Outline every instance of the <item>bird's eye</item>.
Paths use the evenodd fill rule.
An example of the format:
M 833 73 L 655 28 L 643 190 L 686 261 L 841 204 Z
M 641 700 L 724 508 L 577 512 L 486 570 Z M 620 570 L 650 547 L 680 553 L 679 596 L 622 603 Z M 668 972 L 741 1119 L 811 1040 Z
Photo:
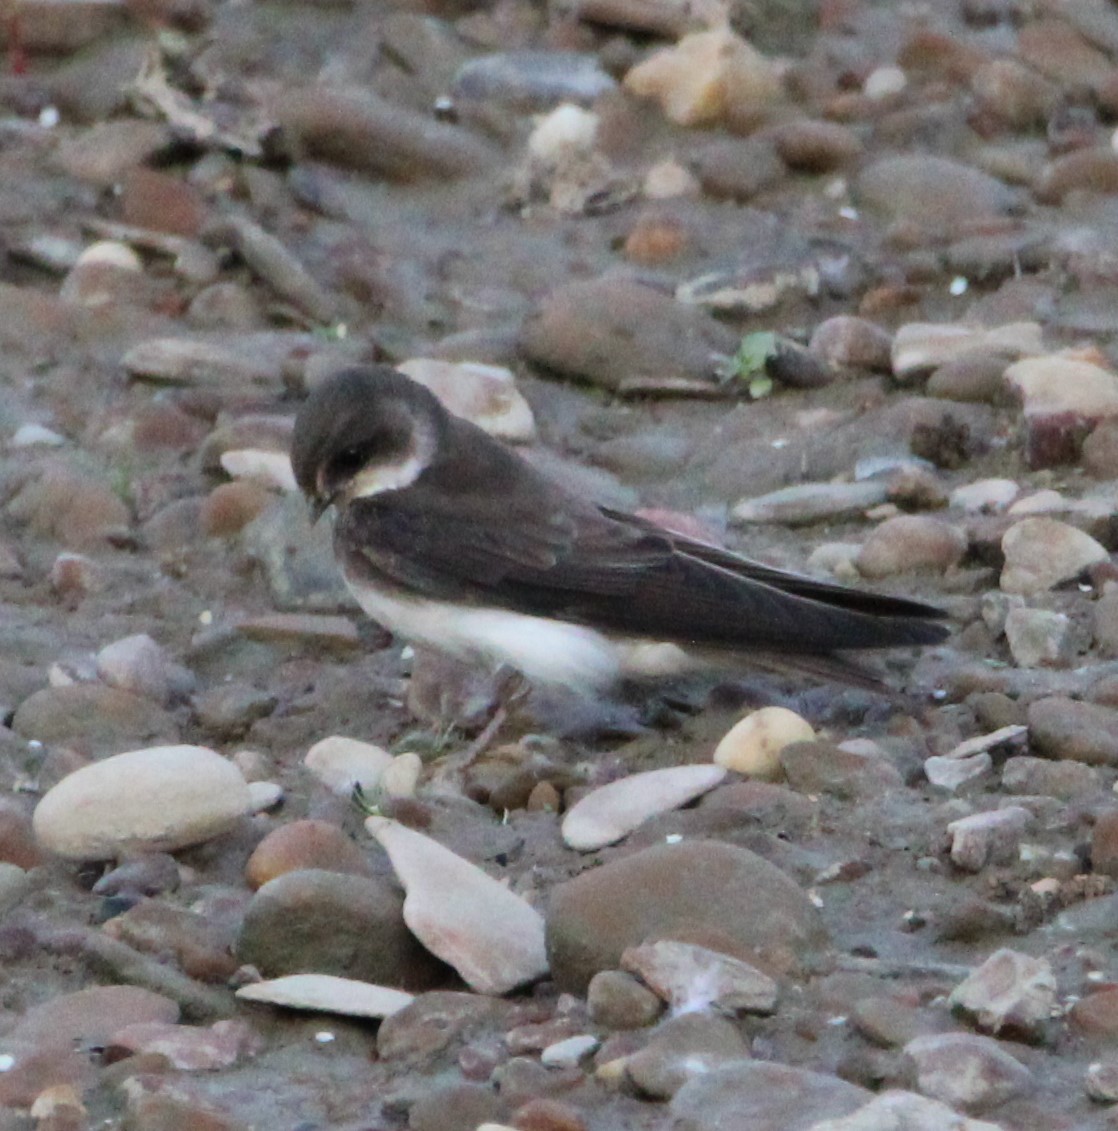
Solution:
M 339 452 L 331 461 L 331 473 L 336 478 L 347 478 L 360 470 L 365 460 L 365 454 L 363 450 L 356 447 L 349 447 Z

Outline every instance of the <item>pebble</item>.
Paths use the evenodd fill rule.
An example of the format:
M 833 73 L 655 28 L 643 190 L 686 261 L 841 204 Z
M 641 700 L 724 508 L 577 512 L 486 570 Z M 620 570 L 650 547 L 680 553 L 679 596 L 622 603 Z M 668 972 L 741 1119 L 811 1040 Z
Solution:
M 1040 1037 L 1057 1010 L 1056 983 L 1049 961 L 1004 948 L 995 952 L 953 990 L 948 1005 L 966 1015 L 981 1031 L 1033 1039 Z
M 1091 867 L 1094 872 L 1118 878 L 1118 810 L 1107 810 L 1097 815 L 1091 838 Z
M 808 348 L 833 366 L 879 372 L 890 372 L 892 368 L 891 356 L 892 336 L 888 331 L 870 320 L 851 315 L 837 315 L 823 321 L 813 331 Z
M 258 844 L 245 866 L 245 877 L 250 887 L 257 889 L 281 874 L 307 869 L 319 869 L 357 875 L 369 875 L 370 864 L 354 842 L 337 826 L 324 821 L 304 819 L 287 823 L 273 830 Z
M 1055 518 L 1025 518 L 1010 527 L 1002 538 L 1002 548 L 1005 559 L 1000 581 L 1001 588 L 1008 593 L 1032 596 L 1074 579 L 1094 564 L 1108 560 L 1109 556 L 1105 548 L 1088 534 Z
M 458 99 L 482 101 L 509 106 L 518 110 L 543 110 L 565 102 L 588 105 L 617 89 L 617 82 L 602 69 L 596 55 L 562 51 L 520 50 L 494 53 L 467 60 L 459 69 L 453 80 L 452 92 Z
M 319 741 L 312 746 L 304 758 L 305 767 L 331 791 L 343 797 L 349 797 L 357 785 L 366 793 L 372 793 L 377 789 L 382 776 L 393 760 L 391 755 L 379 746 L 344 736 L 330 736 Z
M 906 383 L 950 363 L 959 362 L 977 353 L 1014 358 L 1043 352 L 1042 327 L 1037 322 L 1016 322 L 988 328 L 978 328 L 949 323 L 906 323 L 899 328 L 893 338 L 892 353 L 892 369 L 897 380 Z
M 750 1055 L 748 1049 L 737 1029 L 730 1021 L 715 1014 L 685 1013 L 665 1020 L 654 1030 L 645 1046 L 624 1060 L 625 1074 L 639 1092 L 653 1099 L 670 1099 L 688 1081 L 725 1067 L 749 1061 Z
M 1084 1080 L 1086 1092 L 1091 1099 L 1103 1103 L 1111 1103 L 1118 1102 L 1118 1063 L 1108 1061 L 1092 1063 L 1087 1069 Z
M 393 1015 L 414 1001 L 414 995 L 392 988 L 353 979 L 324 974 L 295 974 L 288 976 L 249 984 L 238 989 L 235 994 L 239 999 L 297 1009 L 379 1019 Z
M 230 1067 L 258 1054 L 262 1048 L 262 1040 L 247 1024 L 238 1020 L 220 1020 L 208 1028 L 155 1021 L 133 1023 L 114 1033 L 111 1048 L 113 1056 L 145 1054 L 161 1055 L 175 1070 L 191 1072 L 216 1070 Z
M 678 125 L 691 126 L 712 125 L 742 118 L 756 122 L 781 96 L 780 80 L 775 65 L 726 27 L 713 30 L 688 33 L 673 46 L 657 51 L 629 71 L 624 80 L 624 87 L 636 96 L 656 99 L 666 117 Z
M 751 1131 L 809 1131 L 825 1120 L 837 1120 L 859 1109 L 873 1098 L 872 1093 L 835 1076 L 772 1062 L 751 1060 L 726 1066 L 695 1077 L 676 1093 L 670 1104 L 673 1131 L 711 1131 L 715 1128 L 747 1128 Z M 795 1113 L 794 1122 L 790 1122 L 790 1113 Z
M 813 1125 L 809 1131 L 1003 1131 L 1002 1125 L 967 1117 L 940 1101 L 906 1091 L 890 1090 L 876 1097 L 864 1106 L 845 1118 L 823 1120 Z
M 415 796 L 423 771 L 423 763 L 421 757 L 416 752 L 403 752 L 392 759 L 380 778 L 379 788 L 389 798 L 407 798 Z M 554 811 L 558 809 L 558 797 L 555 804 Z
M 957 793 L 965 787 L 985 781 L 992 773 L 993 760 L 988 753 L 981 752 L 968 757 L 933 756 L 926 759 L 924 763 L 924 771 L 929 783 L 950 793 Z
M 145 748 L 113 756 L 74 771 L 48 792 L 37 805 L 33 819 L 35 835 L 44 848 L 72 860 L 105 860 L 129 851 L 169 851 L 207 841 L 231 829 L 250 807 L 248 787 L 235 765 L 208 748 L 182 745 Z
M 469 362 L 452 362 L 428 358 L 414 358 L 398 364 L 398 370 L 433 392 L 450 412 L 469 421 L 495 437 L 511 443 L 529 443 L 535 438 L 536 428 L 531 408 L 516 386 L 513 372 L 508 367 Z
M 0 861 L 0 918 L 6 916 L 9 911 L 19 905 L 31 889 L 31 882 L 27 872 L 16 864 Z
M 169 853 L 146 853 L 139 856 L 130 857 L 101 877 L 93 887 L 94 894 L 107 897 L 120 896 L 127 898 L 150 897 L 176 890 L 182 881 L 178 864 Z
M 722 782 L 728 772 L 720 765 L 689 765 L 671 767 L 634 774 L 596 789 L 580 798 L 564 817 L 561 827 L 564 843 L 578 851 L 592 851 L 620 840 L 653 816 L 684 806 Z
M 777 983 L 754 967 L 738 959 L 701 946 L 672 940 L 660 940 L 624 950 L 620 964 L 624 970 L 637 975 L 678 1014 L 713 1008 L 727 1013 L 740 1012 L 767 1014 L 775 1010 L 778 993 Z
M 427 948 L 455 968 L 465 981 L 479 993 L 501 994 L 539 979 L 548 971 L 543 917 L 528 903 L 473 864 L 424 835 L 386 818 L 372 817 L 365 824 L 386 851 L 406 892 L 403 914 L 408 927 Z
M 914 1064 L 917 1087 L 922 1094 L 969 1112 L 987 1111 L 1030 1090 L 1033 1084 L 1033 1073 L 990 1038 L 968 1034 L 945 1033 L 917 1037 L 904 1047 L 904 1056 Z
M 1106 706 L 1074 700 L 1063 696 L 1051 696 L 1036 700 L 1029 705 L 1027 716 L 1031 743 L 1036 752 L 1058 759 L 1068 759 L 1094 766 L 1118 766 L 1118 712 Z
M 558 168 L 577 154 L 591 154 L 597 144 L 600 121 L 599 115 L 570 103 L 563 103 L 551 112 L 538 117 L 526 144 L 531 159 L 551 168 Z
M 1067 666 L 1072 662 L 1074 655 L 1074 634 L 1071 619 L 1065 614 L 1045 609 L 1012 608 L 1006 616 L 1005 635 L 1015 663 L 1024 669 L 1045 666 Z
M 1005 808 L 976 813 L 949 823 L 946 830 L 951 838 L 951 859 L 956 866 L 966 871 L 977 872 L 990 863 L 999 863 L 1015 857 L 1021 836 L 1034 820 L 1030 811 L 1020 806 L 1009 806 Z
M 653 1023 L 663 1011 L 663 1004 L 660 998 L 629 973 L 618 970 L 602 970 L 591 978 L 586 993 L 589 1016 L 594 1023 L 611 1031 L 643 1028 Z
M 1068 1016 L 1074 1031 L 1084 1036 L 1098 1040 L 1113 1041 L 1118 1034 L 1118 993 L 1112 988 L 1097 988 L 1074 1002 Z
M 223 451 L 219 459 L 223 470 L 234 479 L 247 481 L 278 490 L 292 493 L 298 490 L 288 453 L 251 449 Z
M 900 515 L 887 519 L 874 529 L 864 543 L 854 564 L 862 576 L 874 580 L 922 569 L 929 569 L 942 573 L 959 563 L 967 547 L 967 536 L 958 528 L 939 519 L 920 515 Z
M 890 497 L 887 482 L 872 479 L 853 483 L 801 483 L 736 503 L 731 510 L 731 520 L 738 523 L 766 523 L 796 526 L 862 517 L 868 509 L 883 503 Z
M 149 697 L 159 703 L 166 704 L 173 698 L 187 695 L 193 688 L 193 677 L 182 667 L 174 663 L 167 651 L 146 634 L 136 634 L 113 642 L 101 649 L 96 657 L 97 675 L 109 686 Z
M 826 794 L 849 800 L 874 798 L 903 786 L 903 776 L 876 743 L 852 740 L 840 746 L 826 740 L 790 743 L 780 753 L 780 761 L 785 777 L 792 788 L 809 795 Z
M 609 390 L 622 391 L 642 380 L 670 382 L 686 379 L 711 385 L 716 355 L 731 356 L 737 348 L 736 336 L 705 312 L 633 280 L 612 276 L 566 283 L 549 292 L 528 315 L 521 330 L 520 347 L 528 361 Z
M 540 1054 L 540 1062 L 548 1068 L 574 1068 L 597 1049 L 601 1043 L 598 1037 L 591 1034 L 583 1034 L 566 1038 L 545 1047 Z
M 1011 360 L 1006 354 L 978 349 L 941 364 L 932 371 L 924 388 L 928 395 L 961 402 L 995 404 L 1004 397 L 1005 390 L 1004 373 Z
M 806 118 L 780 124 L 771 130 L 770 135 L 781 158 L 791 171 L 818 174 L 833 172 L 853 162 L 862 153 L 863 145 L 857 133 L 840 123 Z M 850 340 L 855 347 L 855 353 L 861 355 L 860 345 L 872 345 L 872 340 L 867 338 L 858 340 L 856 331 Z M 838 362 L 844 364 L 863 365 L 863 360 Z M 837 321 L 853 316 L 838 316 L 828 321 Z M 814 334 L 811 349 L 816 349 Z
M 7 513 L 18 522 L 26 523 L 32 535 L 54 539 L 71 550 L 94 550 L 115 539 L 127 538 L 131 522 L 131 515 L 126 505 L 107 483 L 96 474 L 62 463 L 52 464 L 30 479 L 7 505 Z
M 202 728 L 217 739 L 227 741 L 241 737 L 256 721 L 268 717 L 278 705 L 278 697 L 249 683 L 236 680 L 231 680 L 207 689 L 193 698 L 192 704 L 197 721 Z
M 1015 481 L 1007 479 L 984 479 L 955 488 L 949 495 L 949 505 L 953 508 L 962 510 L 968 513 L 999 513 L 1009 507 L 1019 495 L 1020 487 Z
M 127 350 L 121 359 L 121 365 L 131 377 L 160 385 L 213 387 L 223 389 L 273 385 L 281 371 L 284 360 L 313 344 L 308 335 L 258 333 L 238 335 L 232 341 L 230 334 L 208 337 L 150 339 L 138 343 Z
M 1077 761 L 1053 761 L 1049 759 L 1018 755 L 1007 760 L 1002 768 L 1002 786 L 1009 794 L 1049 796 L 1069 801 L 1099 793 L 1102 784 L 1098 771 L 1094 768 Z
M 868 164 L 860 173 L 854 185 L 855 200 L 861 207 L 874 210 L 895 221 L 909 221 L 934 232 L 949 233 L 980 218 L 993 218 L 1006 213 L 1013 204 L 1014 195 L 1005 184 L 973 167 L 952 159 L 928 154 L 906 154 L 879 158 Z M 900 344 L 894 343 L 894 359 Z
M 699 943 L 711 935 L 735 942 L 737 955 L 761 954 L 783 963 L 794 962 L 819 943 L 824 934 L 816 908 L 794 882 L 778 868 L 748 850 L 719 842 L 686 842 L 656 846 L 613 860 L 555 887 L 547 916 L 547 937 L 553 978 L 561 990 L 581 994 L 598 971 L 617 969 L 626 948 L 669 937 Z
M 236 945 L 237 961 L 254 966 L 267 977 L 314 972 L 414 990 L 439 984 L 446 972 L 416 941 L 404 924 L 401 894 L 388 878 L 315 869 L 285 872 L 261 886 L 248 905 Z
M 412 178 L 457 178 L 490 166 L 494 156 L 489 145 L 467 130 L 435 120 L 432 116 L 384 100 L 366 87 L 318 86 L 293 87 L 288 83 L 271 108 L 281 129 L 309 156 L 368 174 L 404 180 Z
M 785 174 L 785 170 L 772 143 L 759 138 L 710 141 L 695 152 L 690 165 L 704 192 L 715 199 L 727 199 L 742 203 L 779 184 Z
M 750 777 L 765 780 L 779 779 L 784 773 L 781 763 L 781 750 L 792 743 L 810 741 L 816 736 L 814 730 L 806 720 L 787 708 L 773 706 L 759 709 L 736 723 L 719 742 L 712 757 L 716 765 Z

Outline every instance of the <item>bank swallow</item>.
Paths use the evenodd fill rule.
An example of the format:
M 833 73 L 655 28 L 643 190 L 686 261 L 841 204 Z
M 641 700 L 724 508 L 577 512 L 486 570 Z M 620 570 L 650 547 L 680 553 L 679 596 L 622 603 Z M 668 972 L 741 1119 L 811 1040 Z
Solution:
M 911 600 L 849 588 L 778 570 L 575 495 L 549 479 L 480 428 L 449 413 L 430 391 L 386 366 L 342 370 L 314 390 L 297 415 L 292 452 L 294 475 L 317 516 L 335 505 L 334 549 L 347 584 L 366 614 L 399 637 L 476 662 L 513 668 L 535 685 L 565 687 L 583 694 L 604 691 L 626 674 L 628 662 L 643 643 L 660 642 L 729 659 L 787 657 L 792 668 L 825 670 L 834 652 L 935 644 L 948 635 L 939 610 Z

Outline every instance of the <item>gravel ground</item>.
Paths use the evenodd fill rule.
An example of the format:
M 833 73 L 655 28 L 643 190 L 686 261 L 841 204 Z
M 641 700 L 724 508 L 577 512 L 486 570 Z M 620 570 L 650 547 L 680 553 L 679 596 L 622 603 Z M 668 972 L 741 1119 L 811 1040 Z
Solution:
M 867 0 L 590 0 L 418 6 L 357 0 L 297 6 L 165 0 L 22 0 L 0 29 L 0 624 L 0 1129 L 472 1131 L 484 1125 L 534 1131 L 1057 1130 L 1118 1126 L 1118 801 L 1118 154 L 1118 8 L 1104 0 L 962 0 L 926 5 Z M 604 713 L 530 696 L 472 764 L 464 756 L 500 692 L 489 676 L 404 646 L 361 615 L 338 580 L 325 522 L 312 529 L 286 459 L 295 412 L 307 393 L 343 364 L 395 363 L 571 489 L 780 566 L 937 603 L 953 628 L 944 646 L 879 658 L 884 690 L 750 670 L 686 683 Z

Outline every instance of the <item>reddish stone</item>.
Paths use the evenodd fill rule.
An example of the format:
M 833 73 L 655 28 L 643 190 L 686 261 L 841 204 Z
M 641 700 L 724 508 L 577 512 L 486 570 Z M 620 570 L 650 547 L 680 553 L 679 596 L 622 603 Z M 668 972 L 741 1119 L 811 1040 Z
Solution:
M 158 171 L 140 167 L 132 170 L 124 177 L 121 188 L 121 201 L 124 220 L 129 224 L 177 235 L 192 237 L 197 235 L 206 220 L 206 206 L 200 194 L 190 185 L 180 179 Z

